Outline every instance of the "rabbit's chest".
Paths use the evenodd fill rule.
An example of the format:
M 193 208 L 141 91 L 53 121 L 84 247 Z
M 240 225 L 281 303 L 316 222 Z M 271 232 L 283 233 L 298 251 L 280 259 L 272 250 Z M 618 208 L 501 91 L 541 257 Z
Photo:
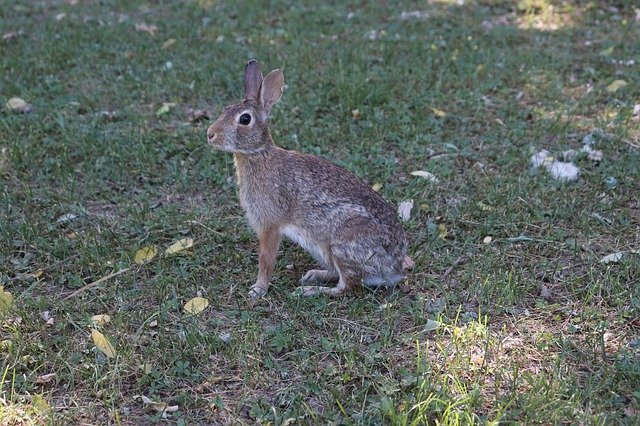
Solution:
M 267 191 L 264 186 L 260 187 L 249 185 L 240 185 L 239 190 L 239 195 L 240 203 L 252 228 L 257 231 L 269 225 L 276 224 L 284 220 L 283 200 L 279 196 L 277 188 L 273 188 L 273 191 Z

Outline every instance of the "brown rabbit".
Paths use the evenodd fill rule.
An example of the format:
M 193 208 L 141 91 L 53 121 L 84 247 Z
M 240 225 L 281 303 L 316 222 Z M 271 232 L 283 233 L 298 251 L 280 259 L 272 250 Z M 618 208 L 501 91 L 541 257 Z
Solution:
M 284 84 L 283 73 L 276 68 L 263 78 L 258 61 L 252 60 L 246 64 L 244 72 L 244 99 L 238 104 L 227 106 L 215 123 L 208 128 L 208 141 L 214 148 L 233 153 L 241 203 L 250 224 L 258 236 L 260 244 L 258 279 L 248 295 L 255 299 L 266 294 L 274 267 L 280 240 L 283 235 L 304 248 L 323 266 L 324 270 L 310 270 L 300 279 L 303 284 L 325 284 L 338 281 L 335 287 L 307 285 L 301 288 L 304 295 L 323 293 L 336 296 L 359 284 L 370 286 L 394 285 L 404 278 L 402 266 L 406 250 L 404 233 L 393 208 L 379 195 L 353 174 L 319 157 L 287 150 L 275 146 L 269 131 L 267 122 L 271 109 L 281 98 Z

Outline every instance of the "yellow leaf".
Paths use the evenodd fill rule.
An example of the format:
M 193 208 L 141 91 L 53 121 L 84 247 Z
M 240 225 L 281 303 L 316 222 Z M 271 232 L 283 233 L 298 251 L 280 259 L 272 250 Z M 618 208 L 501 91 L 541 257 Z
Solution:
M 134 262 L 137 264 L 141 264 L 146 261 L 150 261 L 156 256 L 157 252 L 157 248 L 154 246 L 145 246 L 137 251 L 134 256 Z
M 193 239 L 189 238 L 185 238 L 175 242 L 169 247 L 165 250 L 165 255 L 177 254 L 193 246 Z
M 11 111 L 17 113 L 27 113 L 33 110 L 32 106 L 22 99 L 15 97 L 10 99 L 6 102 L 5 107 Z
M 447 237 L 448 233 L 447 229 L 445 224 L 442 223 L 438 225 L 438 236 L 442 239 L 444 240 Z
M 440 118 L 443 118 L 447 116 L 447 114 L 445 111 L 435 108 L 432 107 L 431 109 L 434 115 Z
M 116 351 L 112 344 L 108 340 L 102 333 L 95 329 L 92 329 L 92 338 L 94 343 L 98 349 L 104 353 L 107 357 L 112 358 L 116 356 Z
M 199 297 L 195 297 L 187 302 L 184 306 L 184 310 L 187 312 L 195 315 L 201 312 L 208 307 L 209 301 L 205 298 Z
M 33 273 L 34 278 L 38 278 L 42 276 L 43 274 L 43 270 L 39 270 Z
M 48 403 L 45 398 L 41 395 L 33 395 L 32 398 L 32 405 L 35 409 L 41 413 L 45 413 L 49 411 L 50 407 Z
M 11 307 L 13 302 L 13 297 L 11 293 L 9 292 L 4 291 L 4 287 L 0 285 L 0 313 L 8 311 Z
M 372 187 L 373 191 L 378 192 L 381 190 L 382 186 L 382 184 L 380 183 L 375 183 Z
M 495 209 L 495 208 L 489 205 L 488 205 L 481 201 L 479 201 L 475 204 L 483 211 L 494 211 Z
M 623 80 L 616 80 L 607 86 L 606 91 L 610 93 L 614 93 L 618 91 L 619 89 L 624 88 L 627 84 L 627 82 Z
M 167 49 L 174 45 L 176 43 L 176 39 L 172 38 L 170 38 L 163 43 L 161 47 L 163 49 Z
M 99 325 L 103 325 L 109 322 L 110 322 L 110 316 L 107 314 L 98 314 L 100 315 L 95 315 L 91 318 L 93 322 Z

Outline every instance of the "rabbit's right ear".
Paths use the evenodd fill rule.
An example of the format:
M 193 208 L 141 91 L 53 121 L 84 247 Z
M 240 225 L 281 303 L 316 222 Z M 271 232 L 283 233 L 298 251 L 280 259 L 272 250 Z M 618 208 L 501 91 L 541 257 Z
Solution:
M 255 59 L 251 59 L 246 65 L 244 71 L 244 95 L 246 99 L 257 101 L 258 99 L 260 88 L 262 83 L 263 77 L 261 72 L 259 63 Z

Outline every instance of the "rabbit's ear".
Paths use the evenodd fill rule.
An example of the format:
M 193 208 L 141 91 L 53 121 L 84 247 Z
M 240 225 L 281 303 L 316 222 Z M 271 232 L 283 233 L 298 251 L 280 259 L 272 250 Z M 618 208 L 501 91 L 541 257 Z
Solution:
M 282 72 L 278 69 L 272 71 L 263 79 L 260 91 L 260 101 L 267 116 L 269 115 L 272 106 L 279 101 L 283 93 L 284 77 Z
M 255 59 L 251 59 L 246 65 L 244 71 L 244 95 L 246 99 L 254 100 L 258 100 L 259 93 L 261 84 L 263 79 L 259 63 Z

